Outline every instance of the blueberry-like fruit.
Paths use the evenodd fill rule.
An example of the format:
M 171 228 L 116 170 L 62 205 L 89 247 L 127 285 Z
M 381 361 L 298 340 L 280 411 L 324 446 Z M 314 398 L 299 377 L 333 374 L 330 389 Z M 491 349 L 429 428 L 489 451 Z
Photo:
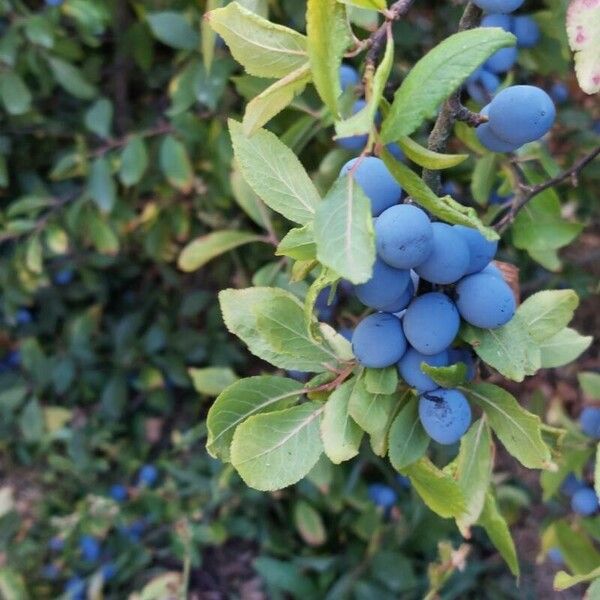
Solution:
M 138 476 L 138 485 L 141 486 L 151 487 L 155 484 L 158 478 L 158 470 L 154 465 L 150 464 L 145 464 L 140 470 Z
M 420 392 L 425 392 L 437 389 L 440 386 L 422 371 L 421 365 L 424 363 L 436 367 L 447 366 L 449 362 L 448 354 L 445 350 L 439 353 L 432 355 L 424 355 L 418 352 L 413 348 L 409 348 L 401 359 L 398 364 L 398 370 L 400 375 L 406 383 Z
M 352 65 L 342 64 L 339 71 L 340 79 L 340 84 L 343 92 L 348 88 L 356 86 L 360 83 L 361 79 L 359 73 Z
M 359 363 L 369 368 L 382 368 L 390 366 L 398 362 L 406 350 L 407 345 L 400 320 L 396 316 L 386 313 L 376 313 L 365 318 L 357 326 L 352 337 L 352 345 L 354 354 Z
M 453 389 L 446 390 L 439 388 L 433 391 L 422 394 L 419 400 L 419 416 L 424 429 L 433 440 L 444 445 L 455 444 L 466 433 L 471 422 L 471 410 L 468 402 L 465 397 L 460 391 Z
M 574 512 L 582 516 L 592 516 L 599 508 L 598 498 L 594 490 L 588 486 L 584 488 L 580 489 L 574 493 L 571 499 L 571 507 Z
M 486 239 L 478 230 L 461 225 L 454 225 L 454 229 L 459 233 L 468 246 L 469 254 L 469 263 L 466 274 L 471 274 L 481 271 L 494 257 L 496 253 L 498 245 L 498 241 L 491 241 Z
M 589 406 L 584 408 L 580 415 L 579 421 L 582 430 L 585 434 L 594 439 L 600 439 L 600 408 Z
M 395 491 L 390 487 L 384 484 L 375 483 L 368 486 L 368 494 L 371 501 L 377 506 L 387 509 L 391 508 L 397 501 L 397 496 Z
M 366 306 L 379 310 L 383 310 L 387 307 L 398 302 L 405 292 L 410 282 L 410 271 L 397 269 L 390 266 L 377 257 L 374 264 L 371 278 L 366 283 L 355 285 L 355 293 L 359 300 Z

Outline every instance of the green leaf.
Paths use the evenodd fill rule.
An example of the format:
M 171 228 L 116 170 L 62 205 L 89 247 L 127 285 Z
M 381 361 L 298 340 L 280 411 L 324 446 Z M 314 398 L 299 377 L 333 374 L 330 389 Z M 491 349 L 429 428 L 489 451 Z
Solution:
M 95 212 L 88 215 L 86 223 L 92 243 L 101 254 L 112 255 L 116 255 L 119 250 L 119 239 L 109 224 Z
M 450 518 L 459 516 L 465 510 L 465 499 L 456 481 L 450 476 L 437 468 L 426 456 L 402 470 L 409 477 L 414 488 L 428 507 L 443 518 Z
M 314 226 L 315 238 L 317 246 L 317 257 L 320 262 L 344 278 L 354 283 L 362 283 L 370 279 L 375 258 L 375 246 L 370 201 L 352 176 L 346 174 L 337 180 L 321 203 L 317 207 Z
M 124 186 L 129 187 L 139 183 L 148 166 L 148 156 L 145 143 L 141 137 L 137 136 L 132 136 L 127 143 L 121 154 L 121 161 L 119 175 L 121 182 Z
M 570 48 L 574 52 L 575 70 L 580 88 L 587 94 L 591 95 L 600 92 L 600 81 L 598 75 L 600 68 L 600 10 L 597 3 L 584 0 L 572 0 L 569 4 L 566 17 L 566 27 Z
M 537 342 L 542 342 L 555 335 L 566 327 L 573 317 L 575 310 L 579 304 L 579 298 L 573 290 L 547 290 L 536 293 L 525 300 L 519 307 L 517 313 L 525 324 L 529 335 Z
M 509 392 L 498 386 L 486 383 L 479 383 L 459 388 L 467 394 L 470 400 L 478 405 L 486 414 L 492 429 L 504 445 L 507 451 L 520 461 L 525 467 L 535 469 L 545 469 L 551 466 L 551 460 L 550 449 L 543 440 L 541 426 L 541 421 L 539 417 L 525 410 Z
M 306 37 L 287 27 L 272 23 L 235 2 L 232 2 L 225 7 L 211 11 L 204 16 L 213 28 L 226 42 L 233 56 L 245 69 L 248 73 L 259 77 L 274 78 L 284 77 L 290 73 L 303 67 L 308 60 Z
M 553 522 L 553 526 L 558 544 L 566 564 L 577 575 L 585 575 L 596 569 L 600 563 L 600 554 L 596 549 L 591 541 L 580 529 L 575 531 L 566 520 L 562 520 Z
M 25 262 L 27 267 L 31 272 L 39 274 L 43 272 L 43 250 L 40 238 L 38 235 L 34 235 L 27 240 L 25 248 L 26 252 L 25 257 Z
M 210 72 L 214 57 L 214 53 L 216 38 L 216 34 L 211 27 L 207 19 L 202 19 L 201 26 L 201 33 L 202 55 L 204 66 L 207 72 Z M 225 0 L 207 0 L 205 10 L 207 13 L 221 7 Z
M 389 456 L 391 464 L 397 471 L 401 471 L 422 458 L 425 454 L 429 445 L 430 440 L 421 423 L 418 412 L 418 399 L 413 396 L 401 410 L 393 422 L 389 434 Z
M 472 174 L 470 187 L 472 196 L 477 203 L 481 205 L 486 205 L 489 199 L 497 177 L 498 171 L 498 155 L 494 153 L 489 153 L 476 160 L 475 167 Z
M 19 418 L 19 426 L 25 441 L 32 443 L 35 442 L 40 442 L 44 432 L 44 418 L 40 403 L 36 398 L 32 398 L 25 406 Z
M 24 579 L 20 573 L 8 566 L 0 567 L 0 595 L 3 600 L 26 600 L 30 597 L 25 586 L 25 582 Z
M 337 0 L 340 2 L 349 5 L 355 6 L 359 8 L 369 9 L 376 10 L 384 10 L 387 6 L 386 0 Z
M 85 125 L 88 130 L 94 133 L 101 138 L 106 139 L 110 137 L 113 114 L 113 107 L 111 101 L 105 98 L 100 98 L 86 111 L 84 119 Z
M 484 508 L 487 493 L 490 483 L 493 465 L 492 461 L 493 447 L 490 433 L 487 423 L 483 417 L 472 425 L 467 433 L 461 438 L 459 454 L 455 462 L 456 464 L 455 477 L 464 495 L 466 502 L 465 512 L 457 518 L 457 524 L 464 537 L 468 537 L 470 527 L 477 522 Z
M 90 196 L 101 211 L 108 213 L 112 210 L 116 201 L 116 185 L 113 179 L 110 166 L 106 158 L 103 156 L 95 159 L 91 166 L 87 184 L 87 189 Z
M 307 577 L 305 572 L 300 565 L 288 560 L 278 560 L 268 556 L 262 555 L 255 559 L 251 564 L 260 577 L 261 581 L 266 583 L 267 589 L 272 589 L 279 593 L 274 597 L 280 598 L 289 595 L 294 598 L 314 598 L 318 596 L 316 587 L 311 578 Z M 281 594 L 282 591 L 288 594 Z
M 195 390 L 202 394 L 210 396 L 217 396 L 223 392 L 226 388 L 238 380 L 236 375 L 230 367 L 206 367 L 204 368 L 190 368 L 188 372 L 191 378 Z
M 459 165 L 467 159 L 469 155 L 465 154 L 441 154 L 430 150 L 422 146 L 407 136 L 402 136 L 395 142 L 400 146 L 406 157 L 418 165 L 428 169 L 437 170 L 447 169 Z
M 312 223 L 308 223 L 306 226 L 290 229 L 279 244 L 275 253 L 278 256 L 288 256 L 296 260 L 313 260 L 316 256 L 316 245 L 314 239 L 314 231 Z
M 363 435 L 363 431 L 349 415 L 349 402 L 355 383 L 352 379 L 338 387 L 330 396 L 326 403 L 320 426 L 321 436 L 325 453 L 334 464 L 339 464 L 352 458 L 357 455 Z
M 310 372 L 322 372 L 328 366 L 337 365 L 338 359 L 334 352 L 325 345 L 321 345 L 311 340 L 305 324 L 303 306 L 292 294 L 281 289 L 256 287 L 243 290 L 224 290 L 219 293 L 221 307 L 227 329 L 245 342 L 252 353 L 278 367 L 286 369 L 293 369 Z
M 528 375 L 534 374 L 542 366 L 541 362 L 540 351 L 527 332 L 525 325 L 519 316 L 515 315 L 506 325 L 495 329 L 481 329 L 463 323 L 460 334 L 463 340 L 470 344 L 481 359 L 506 377 L 520 383 Z
M 273 134 L 263 129 L 258 130 L 252 137 L 247 137 L 243 134 L 241 124 L 233 120 L 229 120 L 229 127 L 236 159 L 246 181 L 258 196 L 272 209 L 294 222 L 304 225 L 314 218 L 316 206 L 321 202 L 318 192 L 295 154 Z
M 35 14 L 29 17 L 28 17 L 25 23 L 25 34 L 28 40 L 35 44 L 44 48 L 49 49 L 54 46 L 54 30 L 50 20 L 46 18 L 43 14 Z
M 48 62 L 52 71 L 54 78 L 63 89 L 72 95 L 83 100 L 88 100 L 96 96 L 97 92 L 96 87 L 89 83 L 75 66 L 63 60 L 56 57 L 49 57 Z
M 576 585 L 588 582 L 598 578 L 600 578 L 600 566 L 591 571 L 591 572 L 579 575 L 571 575 L 564 571 L 559 571 L 555 576 L 553 583 L 553 587 L 555 591 L 563 591 Z M 592 600 L 596 597 L 590 595 L 588 599 Z
M 570 328 L 566 328 L 555 335 L 545 340 L 540 344 L 541 358 L 541 364 L 542 368 L 553 368 L 565 365 L 570 363 L 577 359 L 583 352 L 589 348 L 593 340 L 592 336 L 582 336 L 576 331 Z
M 435 367 L 423 362 L 421 365 L 421 370 L 436 382 L 439 386 L 446 388 L 454 388 L 466 382 L 468 373 L 468 368 L 466 364 L 461 361 L 450 366 L 442 367 Z
M 336 123 L 336 133 L 338 137 L 348 137 L 359 134 L 370 133 L 373 125 L 380 102 L 382 98 L 393 65 L 394 51 L 394 44 L 390 29 L 388 34 L 384 56 L 373 77 L 371 88 L 367 94 L 368 102 L 361 110 L 344 121 Z M 371 83 L 367 77 L 368 84 Z
M 588 371 L 586 372 L 580 372 L 577 376 L 579 384 L 585 396 L 593 400 L 600 400 L 600 374 L 594 372 Z
M 225 461 L 230 461 L 230 447 L 236 427 L 250 417 L 256 414 L 281 410 L 294 404 L 298 401 L 302 388 L 302 384 L 294 380 L 275 376 L 257 376 L 236 381 L 223 390 L 212 405 L 208 413 L 207 420 L 208 437 L 206 447 L 210 455 Z
M 389 115 L 384 120 L 381 133 L 382 139 L 385 143 L 393 142 L 402 136 L 410 135 L 428 118 L 432 117 L 440 104 L 466 80 L 468 76 L 496 51 L 503 47 L 514 45 L 516 39 L 513 35 L 498 28 L 476 28 L 451 35 L 431 50 L 413 67 L 396 92 Z
M 270 209 L 266 207 L 264 203 L 249 185 L 242 175 L 236 162 L 234 160 L 234 167 L 231 176 L 231 185 L 235 200 L 245 213 L 258 225 L 263 228 L 268 230 L 271 226 Z
M 473 208 L 464 206 L 454 200 L 449 196 L 439 198 L 423 181 L 414 171 L 394 158 L 385 148 L 381 156 L 391 173 L 415 202 L 432 214 L 449 223 L 459 224 L 478 229 L 487 239 L 494 240 L 500 239 L 498 234 L 490 227 L 484 225 Z
M 247 104 L 243 120 L 244 133 L 249 136 L 255 133 L 264 125 L 291 103 L 295 97 L 302 93 L 312 77 L 307 63 L 302 67 L 282 78 L 267 88 Z
M 497 506 L 496 501 L 492 493 L 488 491 L 483 510 L 478 522 L 485 530 L 494 545 L 498 550 L 508 565 L 512 573 L 518 578 L 520 571 L 516 550 L 506 521 L 500 512 Z
M 21 77 L 13 71 L 6 71 L 0 74 L 0 97 L 7 112 L 12 115 L 18 115 L 26 113 L 30 110 L 32 97 L 30 91 Z
M 322 291 L 339 280 L 339 276 L 335 273 L 325 268 L 321 268 L 320 272 L 311 285 L 305 297 L 304 308 L 305 321 L 310 335 L 315 339 L 321 338 L 321 331 L 318 322 L 315 321 L 314 310 L 318 295 Z
M 147 15 L 147 20 L 151 30 L 156 39 L 169 46 L 177 49 L 188 50 L 192 50 L 198 47 L 199 41 L 199 36 L 195 29 L 191 26 L 182 13 L 169 11 L 165 11 Z
M 325 406 L 310 402 L 301 405 L 273 412 L 251 416 L 238 426 L 234 434 L 231 446 L 231 462 L 247 485 L 262 491 L 272 491 L 292 485 L 307 475 L 316 463 L 323 451 L 323 447 L 319 434 L 319 421 Z
M 336 0 L 308 0 L 307 4 L 306 23 L 310 67 L 314 84 L 321 98 L 334 116 L 338 116 L 338 99 L 341 94 L 339 71 L 344 53 L 352 42 L 352 34 L 347 21 L 345 7 Z
M 364 375 L 364 381 L 367 391 L 373 394 L 381 394 L 388 395 L 392 394 L 396 391 L 398 384 L 398 372 L 396 366 L 391 366 L 391 367 L 379 369 L 366 368 Z
M 186 149 L 183 143 L 178 140 L 171 135 L 166 135 L 160 145 L 160 156 L 159 160 L 161 169 L 167 179 L 172 186 L 184 193 L 189 193 L 192 189 L 194 177 L 193 169 Z
M 252 242 L 264 241 L 262 237 L 249 232 L 228 230 L 213 232 L 189 242 L 183 249 L 178 259 L 178 266 L 182 271 L 191 272 L 198 270 L 212 259 L 240 246 Z
M 295 505 L 294 510 L 294 522 L 297 530 L 304 542 L 310 546 L 316 547 L 325 543 L 327 537 L 324 523 L 319 512 L 312 507 L 309 503 L 303 500 L 298 500 Z

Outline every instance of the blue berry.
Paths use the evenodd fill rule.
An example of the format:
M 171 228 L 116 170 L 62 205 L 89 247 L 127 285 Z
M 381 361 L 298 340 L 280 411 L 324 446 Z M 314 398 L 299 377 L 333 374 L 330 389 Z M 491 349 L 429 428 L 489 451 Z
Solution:
M 560 489 L 562 493 L 568 496 L 573 496 L 574 493 L 581 489 L 586 487 L 586 485 L 583 481 L 576 477 L 575 473 L 569 473 L 562 483 Z
M 158 478 L 158 470 L 154 465 L 150 464 L 145 464 L 140 470 L 138 476 L 138 486 L 144 486 L 149 487 L 153 486 L 156 482 Z
M 491 262 L 480 272 L 482 273 L 492 275 L 501 279 L 504 280 L 504 278 L 501 270 L 492 262 Z
M 472 352 L 466 348 L 450 348 L 448 351 L 448 364 L 453 365 L 461 362 L 465 364 L 467 368 L 467 380 L 470 381 L 474 379 L 476 374 L 476 370 L 475 363 Z
M 365 318 L 357 326 L 352 337 L 352 345 L 354 354 L 361 365 L 372 368 L 382 368 L 390 366 L 398 362 L 406 350 L 406 340 L 400 320 L 392 314 L 384 313 L 376 313 Z
M 73 271 L 69 269 L 65 269 L 56 273 L 54 280 L 55 284 L 60 286 L 67 285 L 73 281 L 74 275 Z
M 454 230 L 459 233 L 468 246 L 469 254 L 469 264 L 465 274 L 470 274 L 481 271 L 493 258 L 496 253 L 498 245 L 498 241 L 488 241 L 478 230 L 461 225 L 454 225 Z
M 441 292 L 431 292 L 415 298 L 408 307 L 403 318 L 403 327 L 406 338 L 412 347 L 419 352 L 429 356 L 437 354 L 450 346 L 458 333 L 460 322 L 458 310 L 450 298 Z
M 584 408 L 579 418 L 582 431 L 587 435 L 595 439 L 600 439 L 600 408 L 589 406 Z
M 525 15 L 520 16 L 515 16 L 512 21 L 512 33 L 517 37 L 517 46 L 521 48 L 532 48 L 537 45 L 540 39 L 540 30 L 538 25 L 532 17 Z
M 411 485 L 410 479 L 407 477 L 399 474 L 396 476 L 396 480 L 400 486 L 404 489 L 410 489 Z
M 32 323 L 33 319 L 31 312 L 28 309 L 22 308 L 17 310 L 15 317 L 17 324 L 22 325 L 26 325 Z
M 491 329 L 499 327 L 507 323 L 514 316 L 516 309 L 516 302 L 513 292 L 506 282 L 493 275 L 484 273 L 477 273 L 461 279 L 456 289 L 456 305 L 460 314 L 465 321 L 477 327 Z
M 497 204 L 503 204 L 508 201 L 511 197 L 510 196 L 506 196 L 500 195 L 498 191 L 494 191 L 491 195 L 488 200 L 488 203 L 492 205 Z
M 474 0 L 474 3 L 483 10 L 488 13 L 511 13 L 521 6 L 524 0 Z
M 489 57 L 485 64 L 485 69 L 493 73 L 498 74 L 505 73 L 510 70 L 517 60 L 518 52 L 516 47 L 508 47 L 506 48 L 502 48 Z
M 502 153 L 514 152 L 520 145 L 509 143 L 497 137 L 491 128 L 488 122 L 480 125 L 475 129 L 477 138 L 484 147 L 493 152 Z M 480 113 L 484 114 L 483 109 Z
M 359 74 L 353 66 L 345 64 L 342 64 L 339 71 L 340 77 L 340 84 L 343 92 L 348 88 L 356 86 L 360 83 L 361 79 Z
M 407 287 L 405 291 L 398 300 L 391 304 L 387 306 L 382 308 L 382 311 L 388 313 L 398 313 L 404 310 L 408 305 L 414 297 L 415 289 L 414 285 L 412 280 L 409 280 Z
M 556 104 L 563 104 L 567 102 L 569 98 L 569 89 L 563 82 L 558 82 L 553 84 L 550 90 L 550 95 Z
M 464 395 L 457 390 L 452 389 L 446 390 L 439 388 L 421 395 L 419 401 L 419 416 L 424 429 L 433 440 L 444 445 L 455 444 L 466 432 L 471 422 L 471 409 Z
M 556 112 L 553 102 L 546 92 L 534 86 L 518 85 L 506 88 L 497 94 L 489 105 L 489 120 L 488 125 L 496 136 L 509 144 L 519 145 L 539 139 L 549 131 L 554 122 Z
M 19 350 L 15 350 L 10 352 L 5 358 L 4 361 L 7 366 L 12 369 L 15 369 L 21 366 L 21 354 Z
M 443 284 L 454 283 L 465 274 L 469 266 L 469 249 L 462 237 L 453 227 L 447 224 L 437 222 L 432 224 L 433 234 L 431 251 L 425 260 L 415 268 L 416 273 L 423 279 L 432 283 Z
M 564 561 L 562 554 L 559 548 L 555 547 L 548 549 L 547 555 L 551 562 L 552 562 L 557 565 L 561 565 L 565 562 Z
M 445 350 L 437 354 L 427 356 L 418 352 L 413 348 L 409 348 L 398 364 L 398 370 L 400 375 L 406 383 L 420 392 L 432 391 L 440 386 L 421 370 L 421 364 L 425 363 L 434 367 L 447 366 L 449 361 L 448 354 Z
M 330 304 L 329 299 L 331 291 L 331 287 L 327 287 L 320 292 L 317 297 L 315 303 L 315 307 L 319 320 L 324 321 L 329 321 L 333 319 L 336 306 L 338 302 L 337 292 L 332 299 Z
M 512 28 L 512 17 L 506 14 L 496 13 L 490 13 L 492 14 L 487 14 L 482 18 L 481 23 L 481 27 L 493 27 L 500 28 L 508 32 L 510 32 Z
M 354 173 L 354 177 L 356 182 L 362 189 L 371 202 L 371 207 L 373 216 L 378 216 L 384 211 L 390 207 L 397 204 L 401 197 L 402 189 L 388 170 L 383 161 L 375 157 L 368 156 L 366 157 L 353 159 L 347 162 L 342 169 L 340 175 L 345 175 L 350 171 L 356 162 L 360 160 L 360 162 Z
M 421 264 L 427 259 L 433 248 L 433 229 L 428 215 L 421 209 L 413 205 L 401 204 L 390 207 L 377 218 L 375 224 L 376 242 L 378 255 L 389 265 L 400 269 L 411 269 Z
M 130 541 L 135 543 L 140 541 L 141 537 L 144 532 L 146 528 L 146 523 L 144 519 L 138 519 L 127 526 L 120 529 L 120 530 Z
M 118 502 L 123 502 L 127 500 L 128 496 L 128 491 L 125 485 L 120 484 L 116 484 L 110 487 L 110 494 L 111 498 Z
M 357 135 L 348 137 L 338 138 L 336 140 L 337 145 L 344 149 L 351 151 L 360 151 L 366 146 L 368 139 L 367 133 L 362 135 Z M 358 99 L 354 104 L 352 108 L 352 115 L 353 115 L 361 111 L 366 105 L 366 101 L 362 99 Z
M 371 278 L 367 282 L 355 286 L 355 293 L 358 298 L 364 305 L 378 310 L 382 310 L 388 306 L 394 304 L 403 296 L 410 282 L 410 275 L 409 271 L 405 270 L 396 269 L 388 265 L 378 257 L 375 261 Z
M 460 197 L 461 191 L 458 185 L 453 181 L 448 181 L 443 184 L 441 190 L 442 196 L 448 195 L 454 198 Z
M 68 600 L 85 600 L 86 594 L 86 581 L 78 576 L 74 576 L 65 583 L 64 592 Z
M 376 505 L 385 509 L 388 509 L 395 505 L 397 498 L 396 492 L 390 487 L 384 484 L 375 483 L 368 486 L 368 494 L 371 501 Z
M 296 370 L 287 370 L 286 372 L 289 377 L 298 381 L 303 382 L 307 381 L 309 377 L 308 373 Z
M 595 492 L 592 488 L 586 487 L 581 489 L 580 489 L 574 493 L 571 499 L 571 507 L 574 512 L 582 516 L 592 516 L 599 508 L 598 498 Z
M 402 162 L 406 159 L 403 152 L 399 145 L 395 143 L 391 143 L 386 146 L 387 149 L 394 158 L 399 161 Z
M 100 557 L 101 553 L 101 546 L 99 542 L 95 537 L 88 535 L 84 535 L 80 538 L 79 545 L 80 551 L 84 560 L 93 563 L 98 561 Z

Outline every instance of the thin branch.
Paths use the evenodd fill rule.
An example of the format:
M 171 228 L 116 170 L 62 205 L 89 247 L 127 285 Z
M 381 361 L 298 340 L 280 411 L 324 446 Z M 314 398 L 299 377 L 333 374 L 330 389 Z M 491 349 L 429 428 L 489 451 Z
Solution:
M 535 185 L 529 185 L 526 181 L 523 173 L 515 163 L 511 163 L 511 169 L 517 180 L 517 191 L 512 201 L 509 205 L 509 211 L 495 224 L 494 228 L 500 233 L 506 230 L 512 223 L 519 212 L 535 197 L 546 190 L 556 186 L 568 179 L 571 179 L 574 186 L 577 186 L 577 175 L 600 154 L 600 145 L 579 160 L 571 167 L 542 183 Z
M 111 139 L 101 146 L 91 151 L 88 156 L 92 158 L 98 157 L 114 149 L 122 147 L 128 143 L 132 137 L 136 136 L 146 138 L 173 133 L 174 129 L 172 125 L 168 123 L 162 123 L 154 127 L 140 132 L 128 134 L 120 138 Z
M 459 117 L 464 117 L 459 120 L 474 121 L 470 114 L 464 113 L 468 110 L 460 104 L 460 90 L 458 90 L 444 103 L 429 137 L 428 144 L 428 149 L 438 153 L 443 152 L 446 148 L 451 135 L 454 124 Z M 470 1 L 466 6 L 458 26 L 458 31 L 464 31 L 478 26 L 481 19 L 482 11 Z M 439 171 L 434 171 L 425 169 L 423 172 L 423 180 L 435 193 L 439 193 L 441 186 L 441 177 Z

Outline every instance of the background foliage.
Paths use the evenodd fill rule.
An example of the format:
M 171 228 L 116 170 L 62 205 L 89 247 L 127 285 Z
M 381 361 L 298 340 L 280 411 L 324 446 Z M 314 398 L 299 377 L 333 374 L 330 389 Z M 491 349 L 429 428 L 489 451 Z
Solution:
M 549 585 L 542 566 L 533 575 L 539 529 L 547 532 L 541 549 L 554 548 L 553 531 L 582 526 L 559 501 L 544 507 L 535 476 L 525 475 L 510 461 L 501 462 L 495 483 L 501 512 L 516 528 L 524 571 L 520 591 L 483 533 L 476 532 L 466 548 L 453 524 L 432 514 L 381 459 L 366 450 L 353 462 L 335 469 L 324 459 L 305 481 L 280 493 L 262 494 L 246 488 L 232 469 L 207 456 L 205 416 L 213 397 L 237 377 L 273 371 L 247 354 L 225 330 L 215 298 L 219 288 L 276 285 L 304 298 L 305 283 L 290 284 L 288 261 L 273 257 L 269 241 L 286 233 L 287 224 L 258 201 L 233 166 L 227 118 L 241 118 L 244 103 L 266 87 L 264 79 L 243 74 L 201 17 L 218 3 L 68 0 L 61 4 L 0 0 L 0 319 L 0 432 L 3 478 L 0 494 L 0 592 L 7 598 L 55 598 L 77 577 L 86 580 L 90 597 L 237 597 L 418 598 L 440 588 L 444 598 L 466 597 L 484 586 L 490 597 L 507 598 L 537 594 Z M 577 322 L 586 333 L 597 331 L 594 261 L 598 254 L 597 189 L 600 171 L 597 163 L 581 174 L 577 188 L 563 187 L 560 199 L 551 192 L 516 224 L 501 257 L 519 267 L 524 294 L 546 287 L 574 287 L 583 299 Z M 550 175 L 597 139 L 597 104 L 577 89 L 564 29 L 565 1 L 528 2 L 545 35 L 537 48 L 519 53 L 518 79 L 548 87 L 563 80 L 571 91 L 550 141 L 532 148 Z M 332 144 L 333 131 L 311 86 L 269 125 L 302 158 L 320 192 L 327 190 L 350 155 Z M 428 50 L 455 29 L 462 7 L 429 1 L 395 26 L 396 57 L 391 76 L 396 82 Z M 573 367 L 541 376 L 518 390 L 520 400 L 561 426 L 577 415 L 582 398 L 596 399 L 578 388 Z M 487 216 L 492 216 L 491 193 L 509 185 L 477 147 L 470 129 L 458 128 L 457 135 L 475 156 L 446 174 L 466 203 L 471 195 Z M 305 2 L 250 0 L 247 8 L 303 31 Z M 399 501 L 389 510 L 374 505 L 366 485 L 383 481 L 395 490 Z M 346 298 L 332 319 L 337 328 L 354 324 L 358 307 Z M 100 543 L 99 560 L 89 560 L 81 538 L 88 535 Z M 565 553 L 571 571 L 582 573 L 588 565 L 576 565 L 585 549 Z M 157 481 L 140 481 L 140 468 L 149 463 L 158 469 Z M 598 516 L 585 525 L 592 548 L 598 539 Z M 586 371 L 599 368 L 594 347 L 581 360 Z M 373 27 L 372 13 L 354 13 L 366 33 Z M 212 237 L 207 251 L 206 234 L 235 229 L 239 237 Z M 112 485 L 126 485 L 128 499 L 116 501 Z M 544 501 L 554 496 L 557 488 L 543 481 Z M 415 137 L 423 143 L 427 131 L 418 130 Z

